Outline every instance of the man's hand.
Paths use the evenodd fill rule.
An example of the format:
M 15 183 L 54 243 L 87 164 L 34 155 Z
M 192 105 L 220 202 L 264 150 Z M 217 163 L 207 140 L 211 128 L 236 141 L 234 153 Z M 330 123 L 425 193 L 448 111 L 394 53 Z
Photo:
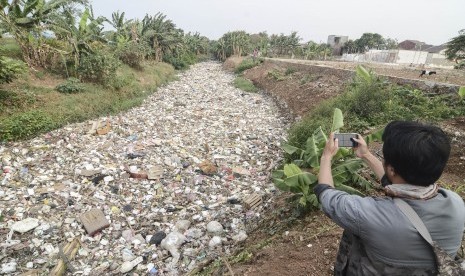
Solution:
M 357 157 L 362 158 L 362 159 L 367 157 L 367 156 L 370 152 L 369 150 L 366 142 L 361 135 L 357 135 L 357 138 L 353 138 L 354 141 L 357 142 L 357 146 L 355 148 L 354 146 L 354 151 Z
M 331 160 L 332 158 L 337 152 L 339 148 L 338 145 L 338 138 L 334 139 L 334 134 L 332 131 L 329 136 L 322 154 L 322 158 L 328 159 Z

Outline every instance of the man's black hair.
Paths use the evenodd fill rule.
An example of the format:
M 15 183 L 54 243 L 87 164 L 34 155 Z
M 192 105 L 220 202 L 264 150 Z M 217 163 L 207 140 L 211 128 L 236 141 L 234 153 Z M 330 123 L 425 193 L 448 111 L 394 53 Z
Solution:
M 407 183 L 422 186 L 427 186 L 436 182 L 441 175 L 445 167 L 449 157 L 451 148 L 449 139 L 445 133 L 438 127 L 417 122 L 407 121 L 393 121 L 386 126 L 382 138 L 384 143 L 383 148 L 383 154 L 386 165 L 391 165 L 394 169 Z

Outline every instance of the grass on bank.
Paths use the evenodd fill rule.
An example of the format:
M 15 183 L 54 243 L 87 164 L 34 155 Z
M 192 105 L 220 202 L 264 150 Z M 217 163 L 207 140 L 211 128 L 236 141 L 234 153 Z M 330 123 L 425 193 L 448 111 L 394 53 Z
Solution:
M 252 81 L 243 77 L 236 77 L 234 81 L 233 80 L 233 85 L 237 88 L 238 88 L 246 92 L 257 92 L 258 90 L 257 86 L 256 88 Z
M 344 118 L 344 126 L 341 132 L 367 133 L 371 130 L 384 127 L 387 123 L 393 120 L 415 120 L 432 123 L 447 119 L 465 115 L 465 99 L 456 94 L 434 95 L 426 94 L 422 91 L 411 87 L 401 86 L 390 83 L 379 77 L 372 75 L 370 80 L 365 80 L 356 77 L 344 92 L 338 96 L 324 101 L 311 111 L 300 121 L 294 124 L 289 131 L 289 144 L 299 147 L 303 147 L 307 140 L 318 127 L 322 126 L 325 131 L 329 132 L 331 120 L 335 108 L 342 109 Z
M 175 70 L 171 65 L 164 63 L 145 63 L 143 70 L 134 70 L 127 66 L 123 66 L 117 70 L 117 77 L 111 87 L 88 83 L 81 83 L 82 92 L 70 94 L 58 92 L 54 87 L 67 81 L 50 74 L 38 71 L 25 74 L 11 84 L 4 84 L 0 86 L 0 141 L 5 141 L 23 139 L 61 127 L 69 123 L 78 122 L 96 117 L 114 114 L 141 104 L 144 99 L 155 91 L 160 86 L 166 83 L 174 78 Z

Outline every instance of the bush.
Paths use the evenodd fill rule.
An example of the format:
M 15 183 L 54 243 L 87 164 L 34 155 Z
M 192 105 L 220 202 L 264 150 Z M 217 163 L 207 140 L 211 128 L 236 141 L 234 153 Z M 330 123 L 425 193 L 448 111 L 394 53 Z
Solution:
M 54 128 L 53 120 L 47 115 L 41 111 L 33 110 L 34 111 L 29 111 L 12 116 L 5 120 L 0 123 L 0 140 L 6 140 L 21 139 L 30 137 L 38 133 L 45 132 L 50 130 Z
M 23 62 L 0 56 L 0 84 L 5 83 L 9 83 L 20 74 L 25 72 L 27 67 L 26 66 Z
M 190 65 L 194 64 L 197 62 L 197 58 L 195 54 L 191 53 L 183 53 L 182 55 L 176 56 L 169 54 L 163 56 L 163 61 L 172 65 L 177 70 L 183 70 L 188 69 Z
M 66 82 L 63 83 L 58 85 L 55 89 L 60 92 L 63 93 L 71 94 L 72 93 L 76 93 L 80 92 L 84 90 L 84 88 L 79 79 L 73 78 L 68 78 Z
M 250 58 L 246 58 L 241 62 L 235 70 L 235 73 L 239 74 L 246 70 L 254 67 L 257 66 L 263 62 L 263 60 L 261 59 L 256 59 L 254 62 L 254 60 Z
M 146 56 L 151 54 L 152 51 L 149 46 L 143 43 L 139 43 L 134 41 L 129 41 L 131 42 L 122 43 L 117 47 L 115 51 L 115 55 L 125 64 L 131 67 L 139 70 L 142 69 L 142 64 Z
M 258 88 L 254 86 L 254 84 L 249 80 L 243 77 L 237 77 L 234 81 L 233 83 L 235 87 L 240 89 L 246 92 L 257 92 L 258 90 Z
M 94 53 L 85 55 L 81 58 L 80 63 L 77 70 L 80 78 L 82 80 L 100 84 L 107 84 L 116 76 L 116 71 L 120 65 L 119 60 L 115 58 L 115 56 L 111 54 L 103 52 L 96 52 Z

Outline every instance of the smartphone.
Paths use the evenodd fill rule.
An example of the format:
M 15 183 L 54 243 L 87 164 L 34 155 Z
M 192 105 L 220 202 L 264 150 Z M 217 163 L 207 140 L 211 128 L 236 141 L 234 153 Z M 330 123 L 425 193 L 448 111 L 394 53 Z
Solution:
M 357 142 L 352 139 L 358 137 L 358 134 L 354 133 L 335 133 L 334 139 L 338 138 L 338 146 L 341 147 L 355 147 L 359 144 Z

